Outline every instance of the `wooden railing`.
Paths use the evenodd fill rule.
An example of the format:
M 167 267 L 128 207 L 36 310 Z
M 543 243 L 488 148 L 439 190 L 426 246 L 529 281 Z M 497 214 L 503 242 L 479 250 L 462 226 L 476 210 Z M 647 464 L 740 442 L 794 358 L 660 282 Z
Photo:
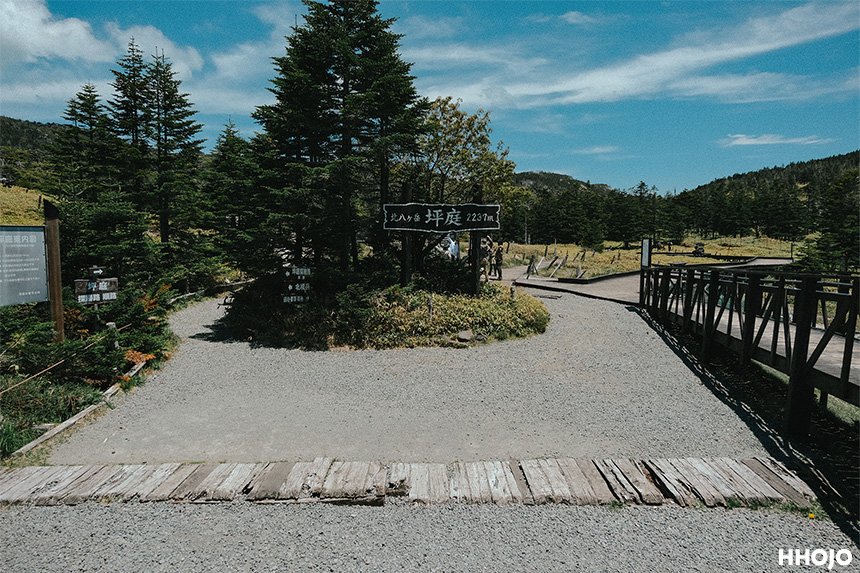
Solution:
M 807 436 L 814 400 L 814 387 L 821 391 L 821 401 L 825 403 L 829 394 L 860 407 L 860 365 L 853 355 L 857 335 L 860 277 L 778 273 L 764 271 L 709 268 L 653 267 L 643 269 L 639 303 L 657 322 L 678 324 L 684 332 L 701 336 L 703 360 L 709 360 L 717 344 L 736 352 L 743 362 L 757 360 L 789 375 L 789 392 L 785 432 L 792 437 Z

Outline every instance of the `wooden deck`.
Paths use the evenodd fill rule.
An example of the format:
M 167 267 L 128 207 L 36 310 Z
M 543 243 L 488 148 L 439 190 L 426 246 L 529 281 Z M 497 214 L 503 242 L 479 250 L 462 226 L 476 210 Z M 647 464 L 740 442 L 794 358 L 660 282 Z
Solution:
M 453 503 L 510 505 L 551 503 L 577 505 L 622 504 L 655 505 L 752 507 L 773 503 L 791 503 L 799 507 L 809 507 L 816 497 L 807 485 L 773 458 L 730 459 L 720 458 L 646 459 L 544 459 L 442 463 L 393 463 L 336 461 L 330 458 L 318 458 L 311 462 L 189 464 L 74 466 L 34 466 L 0 472 L 0 505 L 73 505 L 90 501 L 102 502 L 157 501 L 208 503 L 242 500 L 263 503 L 333 503 L 379 505 L 395 497 L 420 506 Z

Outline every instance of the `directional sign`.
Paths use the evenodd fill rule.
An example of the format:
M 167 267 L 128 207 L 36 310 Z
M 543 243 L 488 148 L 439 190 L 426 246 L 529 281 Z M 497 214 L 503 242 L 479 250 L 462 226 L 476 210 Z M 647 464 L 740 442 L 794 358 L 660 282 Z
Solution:
M 117 299 L 118 287 L 118 278 L 99 278 L 97 279 L 83 279 L 75 280 L 75 297 L 77 302 L 83 304 L 95 304 L 111 302 Z
M 309 302 L 311 286 L 308 281 L 312 273 L 312 269 L 305 267 L 290 267 L 285 270 L 285 280 L 283 302 L 292 304 Z
M 408 203 L 406 204 L 383 204 L 384 216 L 383 228 L 387 230 L 399 230 L 440 233 L 481 230 L 494 230 L 500 228 L 500 205 L 460 204 L 436 204 Z
M 0 306 L 4 306 L 37 302 L 48 301 L 47 269 L 44 226 L 0 226 Z

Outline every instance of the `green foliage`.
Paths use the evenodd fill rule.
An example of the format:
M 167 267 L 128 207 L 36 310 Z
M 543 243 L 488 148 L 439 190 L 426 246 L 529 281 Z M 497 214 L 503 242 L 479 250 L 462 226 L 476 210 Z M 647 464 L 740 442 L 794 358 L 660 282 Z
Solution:
M 860 171 L 854 170 L 847 173 L 821 194 L 820 205 L 822 214 L 818 235 L 805 244 L 804 255 L 801 263 L 805 269 L 823 272 L 848 271 L 860 271 Z
M 409 285 L 405 287 L 369 288 L 363 284 L 350 284 L 330 301 L 318 300 L 304 306 L 288 306 L 281 302 L 277 279 L 270 277 L 246 288 L 235 296 L 228 323 L 241 336 L 262 343 L 321 349 L 343 346 L 378 349 L 446 344 L 447 337 L 468 329 L 491 340 L 523 337 L 544 332 L 549 322 L 549 313 L 539 301 L 522 293 L 513 301 L 507 288 L 493 283 L 485 285 L 480 296 L 434 293 Z

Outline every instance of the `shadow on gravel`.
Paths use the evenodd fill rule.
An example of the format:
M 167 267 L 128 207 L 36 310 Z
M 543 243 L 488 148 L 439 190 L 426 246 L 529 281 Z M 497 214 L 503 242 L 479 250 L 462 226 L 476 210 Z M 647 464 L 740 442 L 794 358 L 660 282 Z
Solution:
M 219 318 L 214 323 L 202 326 L 210 331 L 206 332 L 202 332 L 189 336 L 190 339 L 199 340 L 210 342 L 223 343 L 237 342 L 233 335 L 224 318 Z
M 669 330 L 654 321 L 641 309 L 628 305 L 627 310 L 638 314 L 721 401 L 731 408 L 751 430 L 773 457 L 798 473 L 816 494 L 824 510 L 839 528 L 856 543 L 860 542 L 860 478 L 857 469 L 860 465 L 860 433 L 856 426 L 852 427 L 835 419 L 828 413 L 818 409 L 813 413 L 809 438 L 803 441 L 789 441 L 777 430 L 782 427 L 788 387 L 753 366 L 743 367 L 732 353 L 719 354 L 707 366 L 698 357 L 699 343 L 691 336 L 682 335 L 676 330 Z

